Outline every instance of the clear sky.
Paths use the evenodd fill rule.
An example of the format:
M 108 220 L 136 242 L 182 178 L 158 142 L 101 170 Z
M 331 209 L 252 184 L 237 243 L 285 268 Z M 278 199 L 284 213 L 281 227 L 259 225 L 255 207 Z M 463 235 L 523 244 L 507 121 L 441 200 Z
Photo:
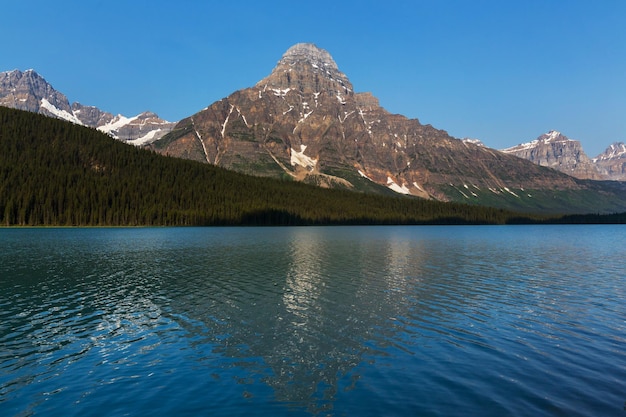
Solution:
M 626 0 L 411 0 L 357 1 L 323 0 L 309 1 L 111 0 L 52 1 L 48 0 L 8 1 L 0 3 L 0 40 L 0 71 L 34 69 L 71 101 L 130 116 L 150 109 L 171 122 L 186 117 L 239 89 L 252 86 L 270 72 L 285 51 L 296 42 L 311 42 L 329 51 L 358 92 L 371 91 L 388 111 L 402 114 L 449 132 L 452 136 L 481 139 L 487 146 L 500 149 L 531 140 L 553 128 L 580 142 L 591 158 L 616 141 L 626 141 Z

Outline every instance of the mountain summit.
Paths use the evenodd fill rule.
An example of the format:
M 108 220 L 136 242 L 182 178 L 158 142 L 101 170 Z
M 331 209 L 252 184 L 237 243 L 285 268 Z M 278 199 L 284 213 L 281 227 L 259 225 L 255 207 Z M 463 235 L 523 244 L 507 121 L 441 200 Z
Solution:
M 620 181 L 626 181 L 626 145 L 622 142 L 615 142 L 608 147 L 604 152 L 592 160 L 600 172 L 602 174 L 607 178 Z
M 260 81 L 257 86 L 283 90 L 295 90 L 305 94 L 325 92 L 329 94 L 343 95 L 352 94 L 352 86 L 345 74 L 341 72 L 330 54 L 326 51 L 310 43 L 298 43 L 287 50 L 269 76 Z
M 66 96 L 56 90 L 41 76 L 35 71 L 30 69 L 24 72 L 17 70 L 9 71 L 0 73 L 0 105 L 7 107 L 59 117 L 76 123 L 80 123 L 78 119 L 72 114 L 72 110 L 69 102 Z
M 152 144 L 153 148 L 165 154 L 196 160 L 258 176 L 285 177 L 325 187 L 341 187 L 366 191 L 393 192 L 446 201 L 460 201 L 481 204 L 496 204 L 503 199 L 513 203 L 514 207 L 533 207 L 536 195 L 556 190 L 578 190 L 582 187 L 575 178 L 535 164 L 521 158 L 451 137 L 447 132 L 405 117 L 387 112 L 371 93 L 356 93 L 346 75 L 342 73 L 329 53 L 313 44 L 301 43 L 293 46 L 286 51 L 270 74 L 252 87 L 237 91 L 197 113 L 180 121 L 170 133 Z
M 580 179 L 592 179 L 596 180 L 607 179 L 600 172 L 593 162 L 585 153 L 579 141 L 571 139 L 557 131 L 552 130 L 529 142 L 520 144 L 510 148 L 504 149 L 502 151 L 531 161 L 539 165 L 549 167 Z
M 312 43 L 298 43 L 289 48 L 284 54 L 279 63 L 279 67 L 281 64 L 294 65 L 301 63 L 305 63 L 317 68 L 321 67 L 338 72 L 339 70 L 332 56 L 325 50 L 318 47 Z

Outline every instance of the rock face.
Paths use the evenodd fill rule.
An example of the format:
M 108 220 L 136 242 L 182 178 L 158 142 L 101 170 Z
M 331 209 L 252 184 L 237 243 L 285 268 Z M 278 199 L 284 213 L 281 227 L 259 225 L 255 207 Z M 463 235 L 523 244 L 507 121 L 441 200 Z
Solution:
M 66 96 L 57 91 L 38 74 L 33 70 L 28 70 L 24 72 L 15 70 L 13 71 L 0 73 L 0 105 L 4 106 L 43 114 L 48 116 L 64 118 L 64 119 L 75 123 L 79 123 L 78 119 L 72 114 L 72 109 Z
M 72 104 L 72 113 L 80 120 L 83 125 L 95 127 L 102 126 L 108 123 L 113 119 L 113 115 L 111 113 L 105 112 L 94 106 L 85 106 L 77 102 Z
M 79 103 L 70 104 L 66 96 L 56 90 L 42 77 L 33 70 L 22 72 L 18 70 L 0 73 L 0 105 L 4 106 L 43 114 L 101 130 L 115 138 L 138 145 L 148 143 L 161 137 L 170 131 L 175 124 L 162 120 L 155 113 L 146 112 L 131 118 L 105 112 L 93 106 L 85 106 Z
M 604 179 L 590 158 L 585 154 L 579 141 L 570 139 L 557 131 L 551 131 L 540 136 L 534 141 L 522 144 L 502 150 L 503 152 L 517 156 L 531 161 L 539 165 L 549 167 L 580 179 L 592 179 L 597 180 Z
M 595 165 L 601 174 L 607 179 L 621 181 L 626 181 L 626 144 L 621 142 L 617 142 L 610 145 L 604 152 L 593 159 Z
M 153 144 L 154 148 L 165 154 L 192 159 L 255 175 L 280 177 L 287 175 L 294 179 L 328 187 L 359 188 L 366 183 L 384 187 L 399 193 L 441 200 L 470 199 L 477 196 L 475 190 L 499 193 L 512 189 L 575 188 L 579 186 L 573 178 L 541 167 L 519 158 L 474 143 L 453 138 L 444 131 L 403 116 L 386 112 L 371 93 L 355 93 L 349 80 L 339 69 L 329 53 L 311 44 L 298 44 L 288 49 L 272 72 L 253 87 L 240 90 L 179 122 L 173 131 Z

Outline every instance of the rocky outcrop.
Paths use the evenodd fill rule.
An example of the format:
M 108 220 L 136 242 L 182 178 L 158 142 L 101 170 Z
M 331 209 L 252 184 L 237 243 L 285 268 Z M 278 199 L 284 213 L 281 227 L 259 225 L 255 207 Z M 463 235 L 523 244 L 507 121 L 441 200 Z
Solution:
M 92 106 L 85 106 L 79 103 L 70 104 L 66 96 L 53 88 L 46 80 L 33 70 L 22 72 L 18 70 L 0 73 L 0 105 L 33 112 L 55 117 L 100 130 L 118 139 L 138 145 L 149 143 L 161 137 L 170 131 L 176 124 L 160 119 L 155 113 L 147 112 L 130 118 L 120 115 L 116 116 Z
M 114 117 L 112 113 L 105 112 L 94 106 L 85 106 L 75 101 L 71 106 L 73 114 L 80 120 L 83 125 L 89 126 L 96 127 L 105 125 L 111 121 Z
M 511 189 L 575 188 L 580 186 L 573 178 L 531 163 L 522 159 L 474 143 L 453 138 L 444 131 L 397 114 L 388 113 L 371 93 L 355 93 L 349 80 L 337 67 L 329 53 L 311 44 L 297 44 L 287 51 L 270 74 L 252 87 L 238 91 L 180 122 L 172 132 L 152 144 L 154 148 L 165 154 L 192 159 L 256 175 L 281 177 L 287 175 L 295 179 L 324 186 L 358 187 L 362 183 L 374 184 L 400 193 L 442 200 L 475 198 L 479 192 L 508 193 L 517 196 Z
M 604 152 L 593 159 L 593 161 L 599 172 L 607 179 L 621 181 L 626 181 L 626 144 L 621 142 L 617 142 L 610 145 Z
M 605 179 L 589 157 L 585 154 L 579 141 L 570 139 L 557 131 L 551 131 L 540 136 L 533 141 L 502 150 L 502 152 L 520 157 L 528 160 L 536 164 L 554 169 L 580 179 L 591 179 L 598 180 Z

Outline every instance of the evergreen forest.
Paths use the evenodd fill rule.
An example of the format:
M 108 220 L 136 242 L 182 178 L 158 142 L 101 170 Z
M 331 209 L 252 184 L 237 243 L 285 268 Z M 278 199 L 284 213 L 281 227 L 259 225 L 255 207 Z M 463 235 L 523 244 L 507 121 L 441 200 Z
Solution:
M 96 130 L 28 112 L 0 107 L 0 226 L 184 226 L 263 225 L 410 224 L 493 224 L 549 222 L 568 222 L 566 217 L 547 218 L 510 212 L 502 209 L 430 201 L 403 196 L 392 197 L 341 190 L 325 189 L 292 181 L 248 176 L 206 164 L 165 156 L 120 142 Z M 624 215 L 616 215 L 609 221 L 602 215 L 591 222 L 624 222 Z M 585 222 L 585 216 L 573 218 L 570 222 Z

